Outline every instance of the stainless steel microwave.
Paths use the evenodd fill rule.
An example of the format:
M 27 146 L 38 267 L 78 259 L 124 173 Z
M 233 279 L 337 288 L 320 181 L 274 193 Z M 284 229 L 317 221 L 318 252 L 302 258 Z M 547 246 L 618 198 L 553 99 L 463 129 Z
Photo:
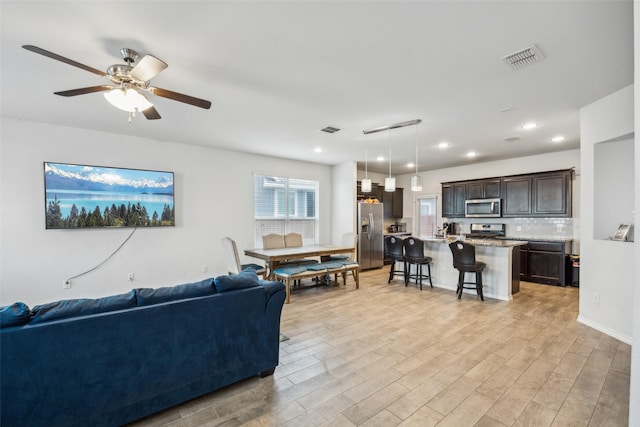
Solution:
M 490 198 L 488 199 L 469 199 L 465 201 L 465 217 L 501 217 L 501 198 Z

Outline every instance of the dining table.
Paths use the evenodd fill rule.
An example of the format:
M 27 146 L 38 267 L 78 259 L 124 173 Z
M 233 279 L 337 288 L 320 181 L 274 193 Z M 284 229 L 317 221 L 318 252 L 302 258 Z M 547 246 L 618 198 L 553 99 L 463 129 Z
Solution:
M 245 255 L 251 257 L 263 260 L 268 264 L 269 276 L 273 280 L 273 272 L 284 261 L 299 259 L 310 257 L 320 257 L 321 262 L 332 255 L 343 254 L 351 254 L 354 258 L 356 249 L 355 247 L 333 245 L 318 244 L 314 245 L 306 245 L 295 247 L 288 247 L 268 249 L 261 248 L 247 249 L 244 251 Z

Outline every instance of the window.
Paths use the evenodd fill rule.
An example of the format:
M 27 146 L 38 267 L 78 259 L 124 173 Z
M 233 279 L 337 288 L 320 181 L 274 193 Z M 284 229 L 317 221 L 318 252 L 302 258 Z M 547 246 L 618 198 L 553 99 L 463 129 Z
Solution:
M 318 227 L 317 200 L 319 183 L 315 181 L 271 176 L 254 175 L 254 237 L 255 247 L 262 247 L 262 236 L 272 233 L 285 234 L 291 232 L 302 234 L 304 244 L 317 244 Z
M 436 234 L 437 226 L 437 196 L 431 196 L 429 197 L 422 197 L 417 199 L 417 203 L 418 233 L 420 239 L 432 237 Z

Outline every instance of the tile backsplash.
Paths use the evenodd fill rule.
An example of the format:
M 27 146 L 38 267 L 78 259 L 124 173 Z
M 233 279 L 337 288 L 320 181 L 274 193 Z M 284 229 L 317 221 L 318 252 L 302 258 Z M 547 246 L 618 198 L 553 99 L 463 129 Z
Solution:
M 506 224 L 506 235 L 512 237 L 548 237 L 574 239 L 574 218 L 494 218 L 479 218 L 475 219 L 463 218 L 451 220 L 459 224 L 461 233 L 469 233 L 470 223 L 501 223 Z

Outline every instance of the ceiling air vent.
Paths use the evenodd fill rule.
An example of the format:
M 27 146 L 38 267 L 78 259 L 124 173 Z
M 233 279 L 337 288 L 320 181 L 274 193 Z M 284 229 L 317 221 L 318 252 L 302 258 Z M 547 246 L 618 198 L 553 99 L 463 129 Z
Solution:
M 327 133 L 332 134 L 341 130 L 341 129 L 332 126 L 328 126 L 320 130 Z
M 514 69 L 518 69 L 526 65 L 542 60 L 544 56 L 541 52 L 536 45 L 532 45 L 526 48 L 502 57 L 503 62 L 504 61 Z
M 512 136 L 510 137 L 504 138 L 504 141 L 510 143 L 518 142 L 522 140 L 523 140 L 523 138 L 519 136 Z

